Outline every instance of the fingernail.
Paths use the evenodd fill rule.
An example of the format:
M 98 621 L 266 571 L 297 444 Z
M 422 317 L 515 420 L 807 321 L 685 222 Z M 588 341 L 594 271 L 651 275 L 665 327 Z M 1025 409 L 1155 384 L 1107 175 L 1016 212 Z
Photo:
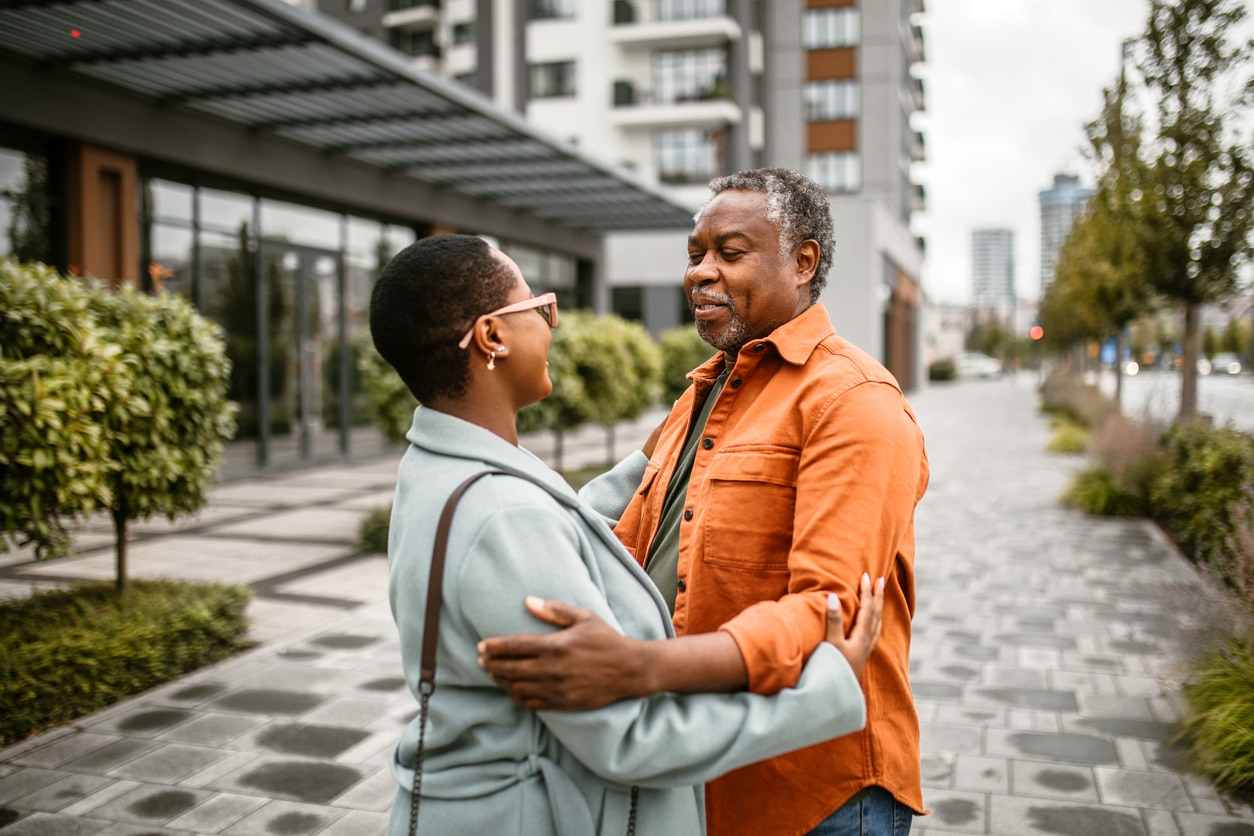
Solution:
M 529 595 L 525 597 L 525 602 L 528 606 L 537 607 L 542 605 L 543 600 L 535 596 Z
M 840 601 L 838 595 L 834 593 L 828 593 L 827 598 L 827 607 L 829 611 L 836 611 L 840 609 Z
M 878 586 L 880 590 L 883 590 L 886 584 L 886 580 L 884 577 L 880 577 L 878 581 Z

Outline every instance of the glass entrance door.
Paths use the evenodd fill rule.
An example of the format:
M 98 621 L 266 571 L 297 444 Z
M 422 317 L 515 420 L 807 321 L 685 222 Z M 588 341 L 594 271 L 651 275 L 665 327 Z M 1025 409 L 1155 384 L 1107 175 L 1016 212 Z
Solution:
M 263 383 L 260 391 L 272 394 L 262 404 L 259 456 L 262 466 L 295 464 L 340 454 L 346 450 L 337 398 L 343 384 L 340 366 L 335 360 L 342 290 L 340 255 L 334 251 L 267 240 L 262 245 L 263 276 L 269 285 L 264 304 L 278 307 L 259 319 L 272 331 L 264 342 L 271 356 L 259 366 L 262 376 L 274 378 Z

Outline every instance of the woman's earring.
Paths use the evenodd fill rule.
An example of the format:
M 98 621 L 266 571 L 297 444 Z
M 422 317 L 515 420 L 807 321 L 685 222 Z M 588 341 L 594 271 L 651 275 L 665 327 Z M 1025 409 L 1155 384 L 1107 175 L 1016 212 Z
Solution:
M 487 368 L 490 372 L 495 370 L 495 354 L 489 354 L 489 359 L 487 364 Z M 504 346 L 499 346 L 495 349 L 496 353 L 500 353 L 504 351 Z

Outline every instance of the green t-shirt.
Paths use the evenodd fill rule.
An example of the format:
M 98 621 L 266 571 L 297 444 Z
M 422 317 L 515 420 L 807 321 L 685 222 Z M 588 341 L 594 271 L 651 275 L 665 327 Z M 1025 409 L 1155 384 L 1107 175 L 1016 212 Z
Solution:
M 686 495 L 699 442 L 711 411 L 728 377 L 727 369 L 717 379 L 692 426 L 667 489 L 657 532 L 651 543 L 645 566 L 646 571 L 658 588 L 673 614 L 678 592 L 678 577 L 679 537 Z

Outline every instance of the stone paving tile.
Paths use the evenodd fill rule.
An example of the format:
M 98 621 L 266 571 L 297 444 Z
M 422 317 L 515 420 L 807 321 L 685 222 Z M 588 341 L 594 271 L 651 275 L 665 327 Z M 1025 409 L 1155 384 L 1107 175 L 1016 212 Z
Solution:
M 170 821 L 168 826 L 208 834 L 216 834 L 268 803 L 268 799 L 262 797 L 241 795 L 228 793 L 218 793 Z
M 1015 760 L 1011 762 L 1011 784 L 1014 794 L 1018 796 L 1099 802 L 1098 786 L 1092 769 L 1061 764 L 1045 763 L 1034 761 Z
M 986 794 L 953 790 L 930 790 L 924 789 L 924 807 L 932 811 L 928 816 L 915 820 L 922 826 L 929 828 L 942 828 L 947 832 L 983 834 L 987 832 L 988 807 Z
M 116 783 L 112 779 L 100 776 L 82 775 L 69 775 L 49 785 L 10 802 L 10 806 L 16 809 L 52 812 L 59 812 L 72 805 L 92 796 L 105 787 Z
M 4 828 L 4 836 L 96 836 L 111 825 L 108 821 L 37 812 Z
M 1194 806 L 1179 776 L 1167 773 L 1125 770 L 1099 767 L 1095 771 L 1103 803 L 1138 807 L 1193 812 Z
M 142 784 L 92 810 L 92 816 L 112 821 L 125 822 L 148 825 L 163 825 L 209 799 L 211 794 L 205 791 L 184 787 L 174 787 L 146 784 Z
M 318 804 L 300 803 L 275 799 L 236 822 L 221 832 L 225 836 L 273 836 L 277 834 L 319 834 L 333 823 L 345 816 L 346 810 Z
M 1142 817 L 1137 809 L 1115 808 L 1087 803 L 990 794 L 989 818 L 990 832 L 996 834 L 1043 834 L 1073 836 L 1148 836 Z
M 67 762 L 118 740 L 117 736 L 81 731 L 75 729 L 76 733 L 53 740 L 46 745 L 28 751 L 12 758 L 10 764 L 51 768 L 60 766 Z

